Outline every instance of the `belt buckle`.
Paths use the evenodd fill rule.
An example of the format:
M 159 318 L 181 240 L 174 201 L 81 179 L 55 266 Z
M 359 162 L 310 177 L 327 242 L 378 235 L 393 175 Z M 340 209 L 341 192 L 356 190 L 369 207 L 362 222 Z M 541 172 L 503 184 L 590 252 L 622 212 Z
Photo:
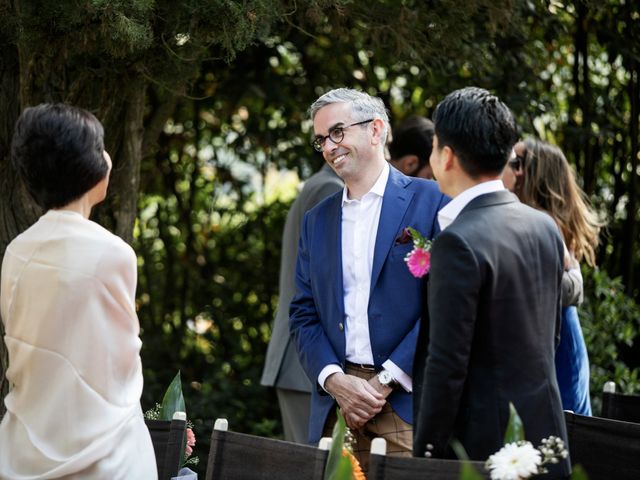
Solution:
M 375 372 L 375 366 L 373 365 L 368 365 L 359 363 L 347 362 L 346 363 L 354 367 L 362 369 L 362 370 L 371 371 Z

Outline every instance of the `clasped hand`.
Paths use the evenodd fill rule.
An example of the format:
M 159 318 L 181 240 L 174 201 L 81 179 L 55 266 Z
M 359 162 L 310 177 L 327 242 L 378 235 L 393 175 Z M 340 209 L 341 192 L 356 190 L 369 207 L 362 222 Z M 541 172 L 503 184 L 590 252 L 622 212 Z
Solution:
M 351 429 L 357 429 L 361 427 L 378 413 L 381 411 L 386 402 L 386 397 L 391 393 L 392 389 L 380 385 L 375 376 L 369 381 L 363 379 L 356 376 L 340 373 L 334 373 L 328 377 L 325 383 L 325 388 L 336 400 L 341 410 L 347 425 Z

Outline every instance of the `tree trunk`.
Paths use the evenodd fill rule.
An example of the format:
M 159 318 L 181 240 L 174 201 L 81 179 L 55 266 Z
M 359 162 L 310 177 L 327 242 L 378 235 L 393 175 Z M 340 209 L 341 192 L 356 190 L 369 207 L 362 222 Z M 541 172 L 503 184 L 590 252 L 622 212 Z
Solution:
M 585 127 L 584 123 L 583 98 L 583 83 L 582 79 L 585 71 L 584 66 L 586 59 L 583 55 L 587 41 L 587 34 L 585 30 L 586 14 L 585 7 L 580 4 L 576 8 L 576 12 L 574 42 L 574 51 L 572 71 L 572 80 L 575 91 L 574 98 L 569 101 L 568 121 L 567 125 L 568 129 L 567 135 L 565 135 L 565 153 L 569 158 L 569 152 L 573 157 L 573 161 L 579 175 L 583 176 L 585 171 L 585 166 L 582 160 L 582 146 Z M 580 116 L 580 122 L 576 119 Z
M 129 86 L 124 90 L 119 107 L 114 109 L 120 115 L 107 115 L 104 121 L 106 142 L 106 148 L 114 159 L 114 166 L 111 177 L 107 201 L 98 207 L 93 215 L 96 220 L 129 243 L 131 243 L 134 223 L 137 213 L 137 204 L 140 179 L 140 167 L 142 156 L 142 150 L 144 126 L 144 108 L 146 85 L 141 77 L 129 81 Z M 110 133 L 114 133 L 113 138 L 109 138 Z
M 582 122 L 580 134 L 578 138 L 583 140 L 579 143 L 583 148 L 584 167 L 583 172 L 583 189 L 589 196 L 594 193 L 595 185 L 595 169 L 593 140 L 591 106 L 593 101 L 590 81 L 589 56 L 588 52 L 589 40 L 588 32 L 589 32 L 588 18 L 586 12 L 581 11 L 580 16 L 580 20 L 582 25 L 580 39 L 576 46 L 580 49 L 581 64 L 582 68 L 581 73 L 582 94 L 580 97 L 580 106 L 582 113 Z M 584 10 L 585 6 L 581 3 L 578 7 L 580 10 Z
M 68 102 L 93 112 L 102 122 L 105 128 L 105 143 L 114 163 L 108 200 L 92 214 L 98 221 L 129 243 L 132 239 L 132 232 L 136 214 L 144 127 L 145 81 L 140 73 L 125 75 L 120 72 L 111 72 L 107 75 L 101 75 L 66 60 L 67 53 L 62 48 L 56 56 L 48 56 L 27 45 L 13 43 L 10 39 L 0 38 L 0 45 L 3 49 L 0 71 L 0 262 L 10 241 L 35 222 L 42 213 L 29 196 L 11 165 L 9 153 L 11 138 L 16 119 L 24 107 L 45 102 Z M 4 342 L 0 342 L 0 399 L 4 399 L 9 387 L 4 375 L 8 366 L 7 352 Z M 0 418 L 4 413 L 4 402 L 0 400 Z M 0 334 L 4 335 L 4 329 L 0 324 Z
M 18 180 L 10 161 L 10 144 L 14 125 L 20 110 L 18 99 L 19 72 L 17 48 L 5 38 L 0 38 L 0 47 L 3 53 L 0 57 L 0 265 L 7 246 L 11 239 L 27 228 L 33 219 L 37 217 L 38 213 L 27 199 L 27 195 Z M 8 391 L 9 386 L 4 374 L 8 366 L 8 361 L 6 347 L 4 341 L 0 341 L 0 420 L 5 412 L 4 398 Z M 3 324 L 0 320 L 0 337 L 4 338 L 4 329 Z

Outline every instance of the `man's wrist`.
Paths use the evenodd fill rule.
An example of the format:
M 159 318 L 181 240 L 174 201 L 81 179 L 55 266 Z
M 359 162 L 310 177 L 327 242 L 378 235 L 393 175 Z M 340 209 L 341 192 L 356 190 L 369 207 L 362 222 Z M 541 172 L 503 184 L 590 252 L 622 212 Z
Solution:
M 338 377 L 345 375 L 344 372 L 331 372 L 325 381 L 325 385 L 324 389 L 329 395 L 335 399 L 335 393 L 336 395 L 335 389 L 338 387 L 339 381 Z
M 391 389 L 395 389 L 398 385 L 398 383 L 393 376 L 390 371 L 386 370 L 387 369 L 382 369 L 377 375 L 378 382 L 383 386 Z

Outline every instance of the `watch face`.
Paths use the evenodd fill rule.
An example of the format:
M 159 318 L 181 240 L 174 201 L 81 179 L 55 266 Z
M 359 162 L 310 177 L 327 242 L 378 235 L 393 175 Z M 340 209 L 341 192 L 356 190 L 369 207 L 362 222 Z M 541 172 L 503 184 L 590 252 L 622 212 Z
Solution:
M 378 377 L 381 384 L 387 386 L 393 381 L 393 378 L 389 371 L 384 370 L 379 373 Z

